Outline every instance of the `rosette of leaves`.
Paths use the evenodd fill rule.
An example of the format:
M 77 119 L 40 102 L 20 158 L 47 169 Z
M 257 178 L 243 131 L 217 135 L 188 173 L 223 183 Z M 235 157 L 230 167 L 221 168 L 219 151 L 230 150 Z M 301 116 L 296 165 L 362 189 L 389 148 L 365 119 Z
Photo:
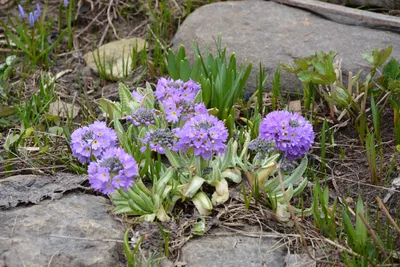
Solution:
M 111 195 L 112 202 L 115 206 L 114 212 L 117 214 L 136 215 L 141 216 L 140 218 L 145 221 L 152 221 L 156 218 L 161 221 L 169 221 L 170 219 L 167 213 L 171 212 L 176 202 L 179 198 L 181 198 L 170 192 L 174 190 L 171 182 L 175 174 L 175 169 L 171 167 L 161 173 L 160 179 L 154 182 L 152 188 L 148 189 L 144 184 L 141 179 L 137 179 L 131 188 L 130 188 L 125 191 L 121 189 Z
M 227 180 L 237 183 L 241 183 L 241 174 L 239 166 L 241 162 L 238 158 L 237 152 L 238 146 L 237 142 L 232 139 L 228 142 L 226 151 L 223 155 L 209 160 L 205 160 L 200 157 L 191 156 L 181 152 L 175 152 L 168 150 L 165 154 L 173 166 L 179 170 L 178 177 L 179 184 L 177 190 L 180 194 L 183 200 L 191 199 L 196 208 L 201 215 L 209 215 L 213 207 L 224 203 L 229 199 L 229 189 Z M 208 184 L 216 188 L 211 199 L 201 190 L 204 183 Z

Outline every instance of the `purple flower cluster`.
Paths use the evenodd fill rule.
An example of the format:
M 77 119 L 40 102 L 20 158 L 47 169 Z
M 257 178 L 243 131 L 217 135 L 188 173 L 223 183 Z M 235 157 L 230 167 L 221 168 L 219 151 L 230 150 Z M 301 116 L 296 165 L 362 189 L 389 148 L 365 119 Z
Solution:
M 225 143 L 228 136 L 228 132 L 223 122 L 219 120 L 215 117 L 207 114 L 201 114 L 193 117 L 185 123 L 185 125 L 180 129 L 175 129 L 175 133 L 178 139 L 175 145 L 174 149 L 186 152 L 188 149 L 192 148 L 195 156 L 200 156 L 204 159 L 211 159 L 213 151 L 219 154 L 224 153 L 226 147 Z
M 178 100 L 184 99 L 188 101 L 193 101 L 197 94 L 200 90 L 200 86 L 192 80 L 185 82 L 178 80 L 174 80 L 170 78 L 166 79 L 161 77 L 158 81 L 156 88 L 155 95 L 158 101 L 162 102 L 166 99 L 171 98 Z
M 133 98 L 134 101 L 138 103 L 142 102 L 142 101 L 144 98 L 144 96 L 138 92 L 136 91 L 132 91 L 131 94 Z
M 31 27 L 33 27 L 35 23 L 39 18 L 41 14 L 41 9 L 39 4 L 36 5 L 36 10 L 34 12 L 30 12 L 28 17 L 29 21 Z M 25 19 L 25 13 L 22 6 L 19 3 L 18 8 L 19 12 L 22 19 Z
M 109 194 L 118 189 L 122 188 L 126 190 L 133 184 L 135 176 L 138 176 L 138 167 L 135 159 L 121 148 L 108 148 L 103 154 L 102 158 L 92 162 L 88 165 L 89 182 L 92 188 L 105 194 Z
M 101 158 L 103 153 L 106 149 L 111 147 L 115 147 L 117 143 L 117 136 L 114 130 L 108 128 L 104 122 L 97 121 L 90 125 L 82 127 L 74 131 L 71 136 L 71 148 L 73 156 L 77 158 L 81 163 L 90 163 L 92 154 L 97 158 Z
M 165 109 L 166 118 L 168 122 L 173 123 L 174 123 L 178 122 L 181 117 L 185 121 L 186 121 L 193 117 L 197 115 L 203 114 L 207 114 L 208 112 L 204 104 L 204 103 L 197 104 L 193 102 L 185 100 L 181 100 L 178 102 L 175 101 L 171 98 L 170 98 L 163 101 L 163 105 Z
M 155 110 L 151 110 L 141 107 L 139 109 L 130 116 L 127 116 L 126 119 L 132 121 L 133 125 L 137 126 L 144 125 L 148 126 L 155 123 Z
M 147 132 L 145 138 L 139 140 L 145 145 L 141 147 L 140 151 L 142 152 L 146 151 L 147 145 L 148 144 L 151 150 L 156 152 L 160 154 L 164 154 L 165 152 L 165 147 L 168 148 L 172 148 L 174 144 L 174 134 L 171 130 L 167 128 L 168 129 L 157 129 L 153 131 Z
M 182 116 L 186 120 L 191 117 L 194 113 L 198 113 L 198 114 L 207 112 L 205 108 L 204 104 L 196 104 L 193 102 L 197 94 L 200 90 L 200 86 L 191 80 L 184 82 L 180 80 L 175 81 L 169 77 L 169 79 L 161 78 L 158 82 L 155 93 L 154 93 L 158 101 L 163 105 L 166 114 L 166 118 L 168 122 L 176 123 Z
M 314 141 L 314 132 L 310 123 L 306 121 L 303 117 L 297 114 L 286 111 L 275 111 L 268 114 L 263 120 L 260 125 L 260 130 L 259 128 L 260 135 L 259 137 L 267 140 L 271 140 L 275 142 L 275 146 L 277 150 L 283 152 L 285 156 L 290 160 L 298 159 L 305 155 L 311 147 Z

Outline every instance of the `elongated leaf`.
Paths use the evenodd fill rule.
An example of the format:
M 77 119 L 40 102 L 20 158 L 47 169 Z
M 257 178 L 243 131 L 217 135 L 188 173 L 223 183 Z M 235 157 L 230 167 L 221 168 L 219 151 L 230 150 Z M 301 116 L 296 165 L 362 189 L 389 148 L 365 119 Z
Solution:
M 167 69 L 170 77 L 175 80 L 178 79 L 179 79 L 178 70 L 177 68 L 175 55 L 173 53 L 171 49 L 168 50 L 167 61 Z
M 356 235 L 358 243 L 358 244 L 360 247 L 360 249 L 365 248 L 367 239 L 367 229 L 361 218 L 358 214 L 360 213 L 364 215 L 365 217 L 365 214 L 364 205 L 362 200 L 361 197 L 359 197 L 357 203 L 356 212 L 357 216 L 356 221 Z
M 356 246 L 357 238 L 355 229 L 354 229 L 351 221 L 346 211 L 343 211 L 343 224 L 345 231 L 347 235 L 348 241 L 349 244 L 352 249 L 356 250 Z M 357 251 L 358 253 L 358 248 Z
M 308 183 L 308 179 L 306 178 L 304 178 L 301 182 L 293 191 L 293 197 L 297 196 L 298 195 L 304 190 Z
M 52 45 L 48 47 L 37 56 L 37 59 L 39 59 L 46 55 L 56 47 L 61 41 L 64 36 L 67 32 L 67 29 L 63 30 L 65 31 L 62 31 L 56 41 L 52 43 Z
M 130 113 L 130 109 L 128 108 L 129 104 L 128 103 L 134 100 L 132 95 L 128 88 L 122 83 L 119 83 L 119 94 L 121 106 L 121 112 L 125 112 L 129 114 Z
M 286 189 L 290 184 L 294 184 L 298 182 L 304 173 L 306 169 L 308 164 L 308 159 L 306 155 L 301 161 L 301 162 L 293 172 L 287 179 L 286 176 L 283 182 Z
M 134 267 L 135 262 L 134 261 L 134 256 L 131 251 L 129 241 L 129 230 L 127 230 L 124 235 L 124 252 L 128 262 L 128 267 Z
M 3 27 L 5 30 L 7 36 L 11 39 L 13 43 L 15 43 L 18 47 L 20 49 L 25 53 L 32 57 L 32 55 L 28 49 L 27 49 L 26 45 L 22 42 L 21 41 L 18 37 L 13 34 L 6 25 L 3 25 Z
M 180 61 L 180 73 L 179 78 L 185 82 L 189 80 L 191 72 L 191 69 L 188 61 L 186 58 Z

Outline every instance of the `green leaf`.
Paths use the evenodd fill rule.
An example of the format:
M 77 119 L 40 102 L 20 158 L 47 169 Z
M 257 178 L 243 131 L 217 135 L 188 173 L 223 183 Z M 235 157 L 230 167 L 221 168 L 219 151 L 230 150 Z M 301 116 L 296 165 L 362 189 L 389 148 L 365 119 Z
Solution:
M 357 241 L 360 248 L 361 249 L 365 248 L 367 239 L 367 229 L 361 218 L 358 214 L 360 213 L 364 215 L 365 217 L 365 214 L 364 205 L 361 197 L 359 197 L 357 202 L 356 213 L 357 214 L 356 221 L 356 229 L 355 227 Z
M 348 215 L 346 211 L 343 211 L 343 224 L 345 231 L 347 235 L 348 241 L 350 247 L 355 250 L 356 248 L 358 252 L 358 250 L 356 247 L 357 238 L 356 236 L 356 232 Z
M 14 107 L 9 106 L 5 106 L 0 104 L 0 118 L 5 117 L 7 117 L 14 114 L 15 112 L 15 111 Z
M 119 94 L 121 105 L 121 110 L 122 114 L 124 112 L 128 114 L 130 114 L 131 111 L 129 107 L 129 102 L 130 102 L 134 101 L 133 97 L 131 93 L 127 87 L 122 83 L 119 83 Z
M 133 267 L 135 266 L 134 257 L 130 248 L 129 241 L 129 230 L 127 230 L 124 235 L 124 252 L 128 262 L 128 267 Z
M 21 136 L 22 135 L 11 133 L 9 134 L 8 134 L 4 143 L 3 146 L 6 151 L 10 151 L 12 146 L 14 146 L 15 143 L 19 143 L 16 141 L 20 140 Z
M 58 38 L 57 38 L 55 42 L 53 42 L 51 46 L 47 47 L 47 49 L 46 49 L 39 54 L 40 55 L 36 57 L 36 60 L 41 58 L 46 55 L 56 47 L 61 41 L 64 36 L 67 32 L 67 29 L 65 29 L 65 30 L 61 32 Z
M 400 64 L 395 58 L 391 58 L 391 60 L 384 66 L 383 71 L 383 75 L 384 75 L 386 79 L 391 79 L 395 80 L 400 79 Z
M 190 78 L 191 69 L 189 63 L 187 59 L 186 58 L 182 60 L 181 59 L 180 66 L 180 72 L 179 79 L 183 80 L 185 82 L 189 80 Z
M 293 193 L 293 197 L 297 196 L 298 195 L 304 190 L 308 183 L 308 179 L 306 178 L 304 178 L 298 186 L 294 189 Z
M 288 188 L 288 186 L 292 184 L 292 185 L 297 183 L 300 180 L 306 169 L 308 164 L 308 159 L 306 155 L 301 161 L 301 162 L 292 173 L 289 177 L 285 176 L 283 180 L 284 187 L 287 188 Z M 273 191 L 275 192 L 280 190 L 280 187 L 278 187 Z
M 27 54 L 31 57 L 33 56 L 27 48 L 26 44 L 22 43 L 20 39 L 12 33 L 6 25 L 7 24 L 3 24 L 3 27 L 5 31 L 7 37 L 9 37 L 12 41 L 12 42 L 16 44 L 18 48 L 22 50 L 23 52 Z
M 384 49 L 381 49 L 378 53 L 377 60 L 375 66 L 376 67 L 378 67 L 382 65 L 388 58 L 391 54 L 392 50 L 392 46 L 390 46 Z
M 114 113 L 114 119 L 113 117 L 114 124 L 114 128 L 117 134 L 120 144 L 124 145 L 125 143 L 124 141 L 125 133 L 124 129 L 116 113 Z
M 195 235 L 204 235 L 204 234 L 206 231 L 206 225 L 205 220 L 206 219 L 202 218 L 201 219 L 197 221 L 194 225 L 194 226 L 192 230 L 192 234 Z
M 102 111 L 110 118 L 114 118 L 114 113 L 118 114 L 119 115 L 118 117 L 122 116 L 121 115 L 121 113 L 119 109 L 117 108 L 116 103 L 113 102 L 107 99 L 102 98 L 102 99 L 99 100 L 99 105 Z
M 179 78 L 178 71 L 176 63 L 175 55 L 173 53 L 171 49 L 168 50 L 167 61 L 167 69 L 170 77 L 175 80 Z

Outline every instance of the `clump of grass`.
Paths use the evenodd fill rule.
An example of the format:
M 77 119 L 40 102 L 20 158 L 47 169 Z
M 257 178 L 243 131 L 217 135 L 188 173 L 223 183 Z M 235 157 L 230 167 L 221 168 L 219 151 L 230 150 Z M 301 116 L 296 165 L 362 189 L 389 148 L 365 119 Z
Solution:
M 29 15 L 24 12 L 23 8 L 19 4 L 20 17 L 9 17 L 7 22 L 3 21 L 2 24 L 5 30 L 6 40 L 9 47 L 14 55 L 16 52 L 15 47 L 22 51 L 27 62 L 26 66 L 34 67 L 38 64 L 42 65 L 47 68 L 50 66 L 49 56 L 62 39 L 67 32 L 67 30 L 61 31 L 59 36 L 53 43 L 49 43 L 49 37 L 53 28 L 55 21 L 47 17 L 46 18 L 47 6 L 42 9 L 38 3 L 35 11 L 30 12 Z M 15 29 L 16 34 L 14 34 L 13 29 Z

